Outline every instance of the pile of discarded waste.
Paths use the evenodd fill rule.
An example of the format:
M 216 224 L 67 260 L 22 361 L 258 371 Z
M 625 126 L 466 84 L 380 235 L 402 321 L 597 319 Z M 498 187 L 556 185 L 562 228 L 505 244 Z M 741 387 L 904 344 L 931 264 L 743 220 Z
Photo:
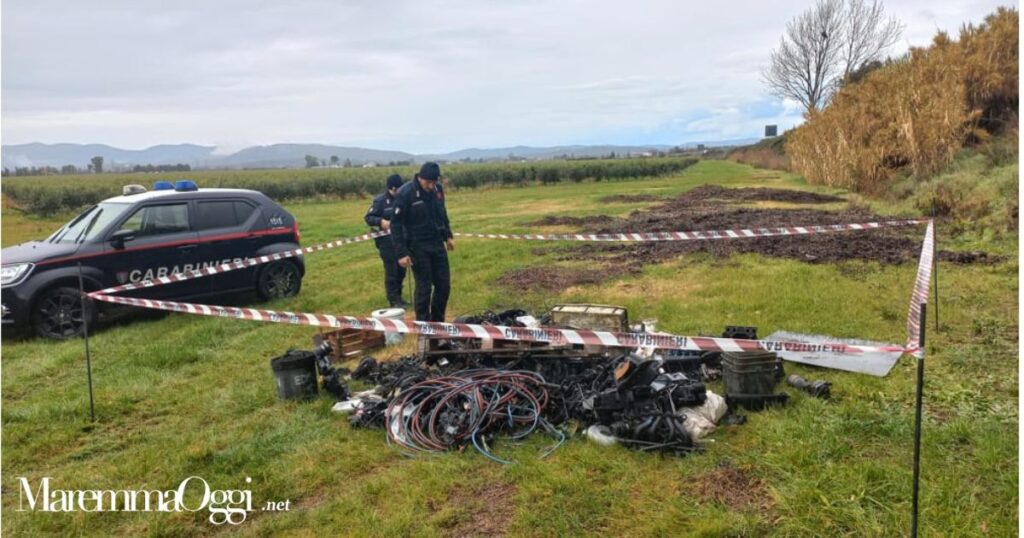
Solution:
M 294 360 L 294 354 L 305 355 L 324 381 L 324 388 L 338 400 L 333 409 L 348 414 L 353 427 L 385 429 L 389 442 L 408 452 L 435 452 L 473 448 L 494 461 L 509 463 L 493 454 L 490 447 L 497 439 L 520 440 L 536 432 L 551 436 L 555 443 L 541 455 L 548 455 L 572 434 L 580 433 L 602 445 L 619 444 L 637 450 L 678 454 L 701 450 L 701 440 L 721 424 L 742 424 L 746 418 L 729 411 L 741 408 L 752 410 L 785 403 L 789 395 L 775 392 L 775 386 L 784 376 L 780 359 L 773 353 L 735 353 L 639 350 L 628 352 L 607 348 L 585 350 L 542 347 L 481 348 L 481 341 L 420 337 L 420 352 L 391 361 L 378 361 L 366 355 L 351 373 L 333 368 L 330 345 L 326 342 L 312 352 L 293 352 L 275 361 Z M 512 326 L 538 321 L 519 310 L 497 314 L 488 312 L 457 321 Z M 728 327 L 725 336 L 756 338 L 756 327 Z M 726 397 L 707 390 L 706 382 L 723 378 Z M 351 395 L 345 378 L 374 386 L 370 389 Z M 814 394 L 828 398 L 828 383 L 820 381 L 813 385 Z M 805 380 L 792 375 L 791 384 L 813 390 Z
M 338 404 L 338 409 L 351 411 L 350 422 L 357 427 L 385 427 L 390 442 L 413 451 L 443 451 L 471 446 L 495 460 L 487 445 L 500 435 L 517 441 L 538 430 L 564 442 L 566 433 L 585 426 L 588 437 L 603 444 L 619 443 L 642 450 L 682 452 L 698 449 L 696 440 L 708 433 L 727 411 L 723 398 L 707 390 L 697 374 L 666 370 L 667 361 L 661 357 L 645 358 L 632 354 L 613 357 L 534 358 L 529 352 L 510 360 L 482 353 L 453 360 L 410 356 L 388 363 L 365 357 L 353 373 L 351 378 L 373 383 L 377 387 Z

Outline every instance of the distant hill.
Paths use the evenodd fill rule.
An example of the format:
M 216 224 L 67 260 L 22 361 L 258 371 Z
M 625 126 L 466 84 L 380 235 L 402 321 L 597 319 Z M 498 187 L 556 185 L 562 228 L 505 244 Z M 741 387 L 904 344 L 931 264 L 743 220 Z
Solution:
M 369 162 L 384 163 L 392 161 L 413 160 L 415 156 L 403 152 L 311 144 L 277 144 L 266 146 L 253 146 L 228 155 L 215 154 L 216 147 L 187 144 L 154 146 L 143 150 L 126 150 L 98 144 L 48 144 L 32 143 L 20 145 L 3 145 L 1 158 L 3 167 L 61 166 L 71 164 L 84 169 L 93 156 L 103 156 L 106 169 L 110 169 L 118 165 L 155 164 L 188 164 L 195 168 L 299 168 L 305 166 L 305 155 L 312 155 L 324 160 L 329 160 L 331 156 L 338 156 L 341 162 L 350 159 L 355 166 Z
M 501 160 L 513 156 L 530 160 L 559 158 L 563 156 L 576 157 L 601 157 L 614 153 L 618 155 L 638 155 L 655 150 L 666 151 L 674 147 L 695 148 L 700 144 L 710 147 L 736 146 L 758 142 L 758 138 L 683 143 L 676 146 L 660 144 L 644 145 L 575 145 L 544 147 L 520 146 L 482 149 L 478 148 L 470 148 L 447 153 L 418 155 L 419 160 L 427 160 L 431 159 L 453 161 L 468 159 Z
M 53 144 L 32 143 L 17 145 L 4 145 L 0 154 L 0 163 L 5 168 L 50 166 L 59 167 L 70 164 L 85 169 L 93 156 L 103 156 L 106 170 L 114 169 L 120 166 L 174 164 L 187 164 L 197 169 L 215 168 L 300 168 L 306 166 L 305 155 L 313 155 L 324 162 L 336 155 L 343 164 L 348 159 L 355 167 L 370 163 L 381 164 L 403 161 L 422 162 L 428 160 L 450 161 L 471 160 L 502 160 L 513 156 L 529 160 L 552 159 L 565 155 L 577 157 L 601 157 L 613 152 L 619 155 L 633 154 L 637 155 L 656 150 L 665 151 L 674 146 L 662 145 L 632 146 L 606 145 L 576 145 L 545 147 L 518 146 L 499 148 L 471 148 L 445 153 L 418 155 L 400 151 L 314 144 L 293 144 L 287 143 L 250 147 L 231 154 L 216 154 L 216 147 L 190 144 L 160 145 L 140 150 L 127 150 L 101 144 L 77 144 L 67 143 Z M 753 143 L 756 139 L 699 142 L 708 147 L 736 146 Z M 697 147 L 698 141 L 678 145 L 685 148 Z
M 305 166 L 305 155 L 312 155 L 325 162 L 332 156 L 337 156 L 342 163 L 347 159 L 357 166 L 369 163 L 385 164 L 391 162 L 415 160 L 415 156 L 406 152 L 350 147 L 333 146 L 316 144 L 273 144 L 275 145 L 250 147 L 209 162 L 209 167 L 242 168 L 300 168 Z
M 464 149 L 448 153 L 423 155 L 420 157 L 427 159 L 456 161 L 466 159 L 506 159 L 512 156 L 528 159 L 550 159 L 560 157 L 564 155 L 572 157 L 595 157 L 606 156 L 613 152 L 620 155 L 630 154 L 640 154 L 653 150 L 665 151 L 673 147 L 666 145 L 633 146 L 599 145 L 571 145 L 569 146 L 539 147 L 521 146 L 483 149 L 475 148 Z
M 69 143 L 53 144 L 30 143 L 21 145 L 4 145 L 0 157 L 3 167 L 12 168 L 29 166 L 53 166 L 58 167 L 69 164 L 82 168 L 86 167 L 93 156 L 102 156 L 106 165 L 117 164 L 170 164 L 185 163 L 192 164 L 210 156 L 215 149 L 214 147 L 189 144 L 167 145 L 160 145 L 141 150 L 126 150 L 102 144 L 73 144 Z

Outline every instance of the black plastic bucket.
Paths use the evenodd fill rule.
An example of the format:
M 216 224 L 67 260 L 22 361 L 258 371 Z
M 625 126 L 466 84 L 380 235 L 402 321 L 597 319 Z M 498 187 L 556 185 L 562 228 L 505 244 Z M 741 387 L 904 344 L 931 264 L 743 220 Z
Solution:
M 722 356 L 723 377 L 727 395 L 771 395 L 774 391 L 777 380 L 776 376 L 777 366 L 777 354 L 770 352 L 724 352 Z
M 311 399 L 316 397 L 318 390 L 316 363 L 316 357 L 312 352 L 291 350 L 284 355 L 271 360 L 270 364 L 276 380 L 278 397 L 283 400 L 294 399 Z

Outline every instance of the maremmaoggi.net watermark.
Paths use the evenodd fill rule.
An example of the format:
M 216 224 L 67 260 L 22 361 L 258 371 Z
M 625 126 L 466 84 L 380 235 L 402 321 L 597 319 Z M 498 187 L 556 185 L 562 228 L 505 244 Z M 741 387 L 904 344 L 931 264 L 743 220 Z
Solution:
M 190 476 L 180 482 L 176 488 L 167 490 L 153 489 L 113 489 L 79 490 L 57 489 L 52 486 L 50 477 L 44 477 L 34 485 L 27 477 L 17 477 L 19 488 L 19 502 L 17 511 L 68 512 L 209 512 L 208 521 L 215 525 L 229 524 L 238 525 L 244 522 L 253 508 L 252 490 L 246 489 L 213 489 L 204 477 Z M 290 500 L 265 502 L 260 508 L 264 511 L 290 511 Z M 245 483 L 251 485 L 252 479 L 246 476 Z

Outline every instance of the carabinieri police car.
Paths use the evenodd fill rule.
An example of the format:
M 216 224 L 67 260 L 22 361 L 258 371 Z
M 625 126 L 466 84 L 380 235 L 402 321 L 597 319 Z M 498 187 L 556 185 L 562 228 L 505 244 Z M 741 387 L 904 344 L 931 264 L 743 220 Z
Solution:
M 264 194 L 252 190 L 213 188 L 200 189 L 190 180 L 173 182 L 158 181 L 150 192 L 138 185 L 125 186 L 122 196 L 107 199 L 83 212 L 42 241 L 32 241 L 0 250 L 3 326 L 31 326 L 38 335 L 59 340 L 80 335 L 86 322 L 91 328 L 97 317 L 96 307 L 87 302 L 84 311 L 79 292 L 79 264 L 86 292 L 132 282 L 137 282 L 242 259 L 298 249 L 300 236 L 297 219 Z M 239 270 L 125 293 L 130 296 L 169 300 L 192 299 L 209 295 L 255 290 L 262 299 L 293 296 L 299 292 L 305 268 L 302 257 L 293 257 Z

